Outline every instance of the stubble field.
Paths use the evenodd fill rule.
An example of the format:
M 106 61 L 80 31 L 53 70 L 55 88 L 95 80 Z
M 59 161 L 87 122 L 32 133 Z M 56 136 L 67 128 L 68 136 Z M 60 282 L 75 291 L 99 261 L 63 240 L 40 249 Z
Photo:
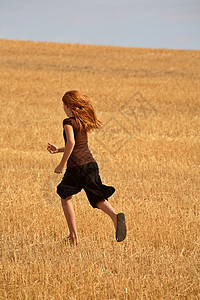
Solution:
M 48 43 L 41 43 L 0 40 L 1 137 L 0 145 L 1 183 L 1 299 L 131 299 L 200 299 L 200 293 L 200 171 L 200 145 L 199 141 L 200 99 L 200 51 L 147 49 Z M 127 228 L 127 238 L 121 243 L 116 243 L 114 227 L 110 219 L 99 210 L 91 207 L 83 190 L 73 198 L 80 244 L 76 247 L 60 244 L 61 240 L 69 234 L 56 187 L 64 174 L 55 174 L 54 170 L 60 160 L 62 154 L 51 155 L 46 149 L 47 141 L 60 146 L 64 145 L 62 133 L 62 120 L 66 117 L 62 108 L 61 98 L 64 92 L 75 88 L 91 97 L 98 117 L 104 123 L 100 129 L 89 134 L 89 147 L 99 166 L 102 182 L 107 185 L 113 185 L 117 191 L 108 199 L 118 213 L 122 211 L 126 214 Z

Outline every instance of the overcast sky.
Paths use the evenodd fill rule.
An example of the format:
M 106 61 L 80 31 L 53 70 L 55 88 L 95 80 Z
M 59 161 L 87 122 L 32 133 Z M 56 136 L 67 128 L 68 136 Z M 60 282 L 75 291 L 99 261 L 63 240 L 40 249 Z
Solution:
M 92 0 L 6 0 L 0 0 L 0 38 L 20 40 L 45 41 L 88 44 L 109 45 L 152 48 L 185 49 L 196 49 L 200 50 L 200 0 Z

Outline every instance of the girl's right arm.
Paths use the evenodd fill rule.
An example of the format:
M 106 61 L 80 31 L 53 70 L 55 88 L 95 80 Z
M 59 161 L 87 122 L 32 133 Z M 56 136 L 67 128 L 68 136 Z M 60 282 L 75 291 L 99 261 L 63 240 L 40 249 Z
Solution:
M 48 142 L 47 150 L 52 154 L 59 153 L 60 152 L 64 152 L 65 147 L 60 147 L 60 148 L 53 144 L 49 143 Z

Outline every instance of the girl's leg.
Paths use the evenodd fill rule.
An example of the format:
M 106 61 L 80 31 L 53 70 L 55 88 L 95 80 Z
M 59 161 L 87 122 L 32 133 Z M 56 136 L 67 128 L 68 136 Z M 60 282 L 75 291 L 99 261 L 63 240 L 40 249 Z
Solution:
M 100 201 L 96 203 L 96 206 L 110 216 L 114 224 L 115 228 L 116 231 L 117 227 L 117 214 L 114 210 L 110 203 L 106 200 L 102 200 L 104 201 Z
M 75 215 L 73 206 L 71 198 L 73 197 L 71 196 L 63 200 L 61 197 L 61 201 L 64 213 L 66 218 L 70 233 L 69 239 L 71 244 L 77 244 L 78 242 L 77 232 L 75 220 Z
M 116 238 L 117 242 L 120 242 L 124 240 L 126 236 L 126 229 L 125 218 L 124 213 L 122 213 L 116 214 L 110 203 L 106 200 L 101 201 L 97 202 L 96 206 L 110 216 L 113 221 L 115 227 L 116 233 Z

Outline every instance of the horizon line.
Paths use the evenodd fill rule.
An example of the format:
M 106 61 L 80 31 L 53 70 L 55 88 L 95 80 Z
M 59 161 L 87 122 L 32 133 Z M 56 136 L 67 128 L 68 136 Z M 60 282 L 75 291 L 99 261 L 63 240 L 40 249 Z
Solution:
M 158 50 L 162 50 L 179 51 L 200 51 L 200 49 L 176 48 L 171 48 L 149 47 L 130 46 L 115 45 L 107 44 L 95 44 L 75 42 L 60 42 L 56 41 L 38 40 L 20 39 L 4 38 L 0 38 L 0 40 L 9 41 L 24 42 L 43 43 L 63 44 L 80 45 L 90 46 L 107 47 L 122 48 L 126 48 L 131 49 L 129 48 L 140 49 L 145 49 Z

